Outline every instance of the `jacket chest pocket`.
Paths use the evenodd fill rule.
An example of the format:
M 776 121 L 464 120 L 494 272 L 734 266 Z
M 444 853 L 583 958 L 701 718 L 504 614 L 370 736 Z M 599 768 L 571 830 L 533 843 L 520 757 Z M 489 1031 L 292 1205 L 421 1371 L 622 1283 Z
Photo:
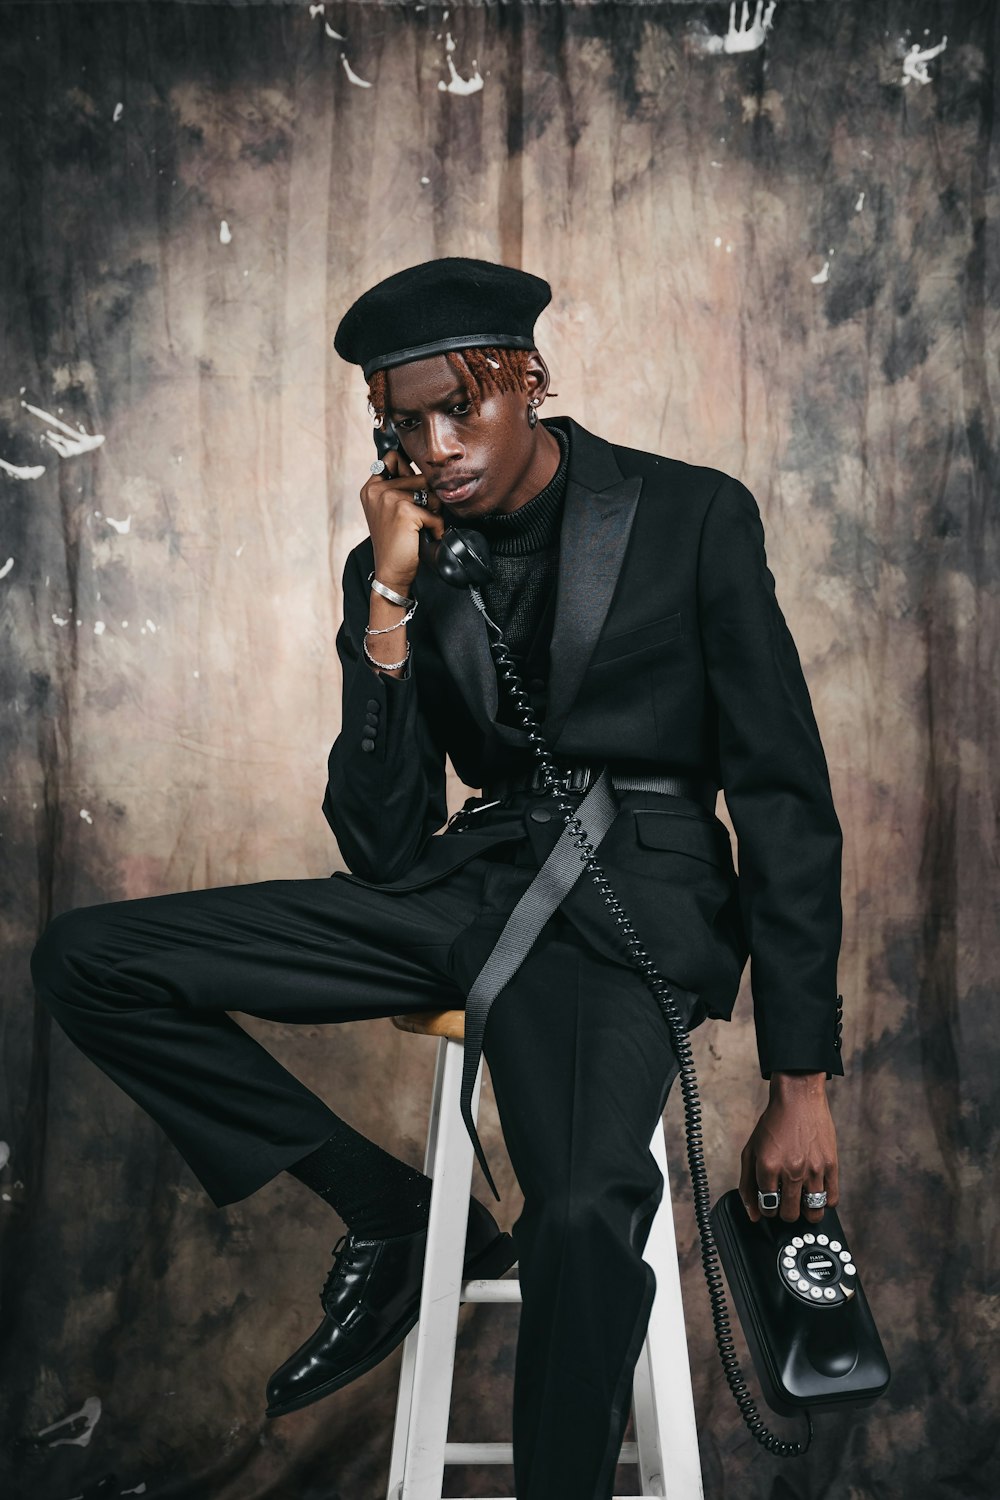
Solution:
M 715 820 L 657 809 L 634 809 L 636 842 L 642 847 L 684 854 L 724 870 L 731 868 L 731 851 L 728 832 L 724 825 Z
M 624 658 L 653 652 L 682 635 L 681 616 L 678 612 L 660 618 L 645 625 L 604 638 L 597 645 L 590 661 L 591 667 L 604 665 L 611 662 L 619 662 Z

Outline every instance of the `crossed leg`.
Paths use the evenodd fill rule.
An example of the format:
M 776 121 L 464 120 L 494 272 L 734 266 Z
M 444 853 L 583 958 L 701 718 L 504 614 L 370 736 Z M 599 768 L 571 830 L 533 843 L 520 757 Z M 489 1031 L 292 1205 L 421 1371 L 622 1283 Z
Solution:
M 121 901 L 68 911 L 52 920 L 32 953 L 31 971 L 37 993 L 73 1041 L 160 1124 L 218 1206 L 243 1198 L 326 1141 L 337 1116 L 227 1014 L 234 1011 L 279 1021 L 323 1023 L 357 1020 L 464 1003 L 449 971 L 449 952 L 455 937 L 478 910 L 482 871 L 463 866 L 440 885 L 399 895 L 379 892 L 341 878 L 277 880 Z

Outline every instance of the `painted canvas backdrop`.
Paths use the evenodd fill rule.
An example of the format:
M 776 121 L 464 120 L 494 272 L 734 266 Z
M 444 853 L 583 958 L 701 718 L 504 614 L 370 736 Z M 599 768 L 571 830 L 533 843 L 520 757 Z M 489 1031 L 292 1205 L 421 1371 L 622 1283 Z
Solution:
M 334 646 L 344 556 L 365 534 L 358 494 L 370 458 L 365 387 L 330 349 L 338 317 L 363 287 L 408 263 L 454 252 L 500 259 L 548 276 L 556 293 L 537 330 L 562 410 L 607 437 L 738 475 L 759 498 L 778 592 L 806 670 L 845 834 L 845 1077 L 829 1086 L 840 1134 L 844 1218 L 896 1373 L 889 1395 L 869 1412 L 822 1421 L 805 1462 L 775 1462 L 741 1427 L 714 1356 L 674 1097 L 667 1116 L 706 1492 L 713 1497 L 913 1495 L 951 1500 L 995 1493 L 996 1075 L 997 280 L 996 7 L 980 3 L 715 5 L 140 4 L 0 5 L 0 541 L 3 1008 L 2 1472 L 9 1494 L 43 1500 L 93 1494 L 366 1500 L 384 1493 L 398 1355 L 326 1403 L 272 1425 L 261 1417 L 265 1377 L 313 1326 L 338 1220 L 290 1178 L 218 1213 L 159 1132 L 33 1005 L 26 956 L 51 915 L 74 905 L 274 877 L 324 876 L 341 863 L 319 808 L 341 691 Z M 388 1021 L 335 1028 L 246 1024 L 354 1124 L 416 1164 L 421 1156 L 434 1044 L 399 1035 Z M 696 1043 L 714 1191 L 735 1183 L 739 1152 L 763 1103 L 745 981 L 735 1023 L 700 1030 Z M 507 1437 L 516 1313 L 465 1309 L 452 1436 Z M 451 1470 L 447 1494 L 494 1494 L 511 1475 Z M 484 1142 L 499 1170 L 503 1146 L 486 1086 Z M 499 1178 L 506 1226 L 520 1207 L 510 1170 Z

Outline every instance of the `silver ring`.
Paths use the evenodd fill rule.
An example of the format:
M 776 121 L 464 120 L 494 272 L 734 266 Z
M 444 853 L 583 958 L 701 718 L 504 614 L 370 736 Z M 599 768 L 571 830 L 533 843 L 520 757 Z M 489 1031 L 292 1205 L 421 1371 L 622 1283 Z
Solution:
M 827 1192 L 824 1190 L 817 1192 L 805 1192 L 804 1197 L 805 1205 L 810 1208 L 822 1208 L 826 1206 L 828 1196 Z
M 413 492 L 413 502 L 417 505 L 424 508 L 428 508 L 428 492 L 423 489 L 418 489 Z
M 780 1189 L 777 1190 L 764 1192 L 759 1190 L 757 1192 L 759 1207 L 763 1210 L 775 1210 L 779 1207 L 780 1199 Z
M 379 475 L 386 471 L 387 467 L 385 463 L 382 459 L 378 459 L 370 465 L 370 473 L 373 475 Z

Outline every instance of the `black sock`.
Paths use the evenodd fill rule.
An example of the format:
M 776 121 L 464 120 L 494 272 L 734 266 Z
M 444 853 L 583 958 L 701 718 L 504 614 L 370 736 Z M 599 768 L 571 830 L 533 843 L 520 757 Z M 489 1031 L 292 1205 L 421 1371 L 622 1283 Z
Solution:
M 340 1119 L 331 1135 L 322 1145 L 287 1170 L 326 1201 L 343 1220 L 351 1232 L 366 1238 L 383 1238 L 416 1232 L 427 1227 L 431 1192 L 431 1178 L 388 1153 Z

